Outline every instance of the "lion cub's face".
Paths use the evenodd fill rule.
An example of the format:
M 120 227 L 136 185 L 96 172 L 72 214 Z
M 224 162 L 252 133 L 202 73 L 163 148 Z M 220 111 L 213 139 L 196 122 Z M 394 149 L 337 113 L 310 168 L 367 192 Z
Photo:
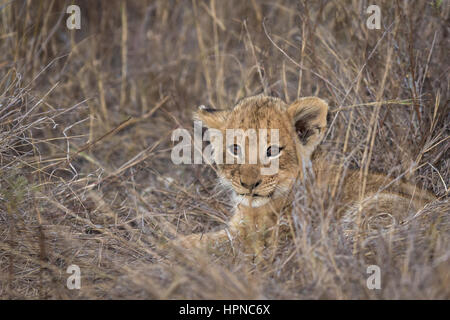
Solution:
M 261 95 L 242 99 L 231 111 L 209 109 L 201 107 L 194 117 L 201 120 L 210 129 L 214 129 L 216 133 L 221 133 L 222 138 L 217 138 L 217 135 L 210 135 L 219 176 L 226 185 L 231 186 L 235 193 L 237 202 L 245 206 L 260 207 L 275 199 L 287 194 L 297 176 L 301 173 L 301 169 L 310 159 L 311 153 L 323 137 L 326 125 L 327 104 L 319 98 L 311 97 L 299 99 L 289 106 L 277 98 Z

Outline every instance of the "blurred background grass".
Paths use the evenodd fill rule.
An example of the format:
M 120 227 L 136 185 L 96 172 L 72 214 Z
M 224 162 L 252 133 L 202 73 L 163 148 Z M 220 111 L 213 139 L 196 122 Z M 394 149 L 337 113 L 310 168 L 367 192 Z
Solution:
M 377 298 L 449 298 L 449 151 L 449 1 L 376 1 L 381 9 L 381 30 L 369 30 L 366 26 L 368 1 L 202 1 L 37 1 L 1 0 L 0 5 L 0 240 L 0 294 L 2 299 L 27 298 L 203 298 L 340 299 Z M 175 166 L 170 159 L 172 130 L 182 127 L 192 130 L 192 112 L 200 103 L 217 108 L 231 108 L 239 98 L 261 92 L 276 95 L 289 102 L 301 96 L 316 95 L 330 102 L 329 128 L 322 149 L 345 169 L 369 166 L 371 170 L 416 182 L 439 197 L 406 226 L 388 234 L 378 234 L 364 240 L 361 252 L 354 254 L 351 240 L 344 238 L 332 213 L 339 204 L 339 194 L 309 194 L 292 214 L 298 225 L 294 230 L 296 241 L 280 245 L 267 264 L 255 265 L 237 251 L 220 257 L 159 250 L 156 245 L 177 233 L 203 232 L 223 227 L 230 215 L 229 194 L 217 185 L 214 171 L 206 166 Z M 368 291 L 366 267 L 375 262 L 382 270 L 382 290 Z M 76 3 L 81 8 L 81 30 L 66 29 L 66 7 Z M 67 290 L 68 265 L 79 264 L 82 274 L 82 290 Z

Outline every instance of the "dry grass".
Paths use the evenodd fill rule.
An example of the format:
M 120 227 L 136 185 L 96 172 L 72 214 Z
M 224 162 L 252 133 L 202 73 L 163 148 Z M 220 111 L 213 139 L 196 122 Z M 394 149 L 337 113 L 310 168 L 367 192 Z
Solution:
M 81 31 L 69 31 L 66 27 L 65 1 L 0 1 L 0 245 L 0 298 L 72 298 L 106 299 L 113 298 L 192 298 L 347 299 L 450 298 L 449 184 L 450 180 L 449 133 L 449 1 L 377 1 L 382 10 L 382 30 L 368 30 L 365 25 L 367 1 L 203 1 L 75 1 L 82 10 Z M 266 252 L 267 260 L 255 265 L 238 251 L 216 256 L 158 249 L 157 245 L 179 233 L 203 232 L 224 226 L 231 213 L 227 192 L 216 186 L 214 171 L 206 166 L 176 166 L 170 162 L 171 131 L 179 127 L 192 128 L 191 113 L 199 104 L 229 109 L 238 98 L 263 91 L 277 95 L 289 102 L 300 96 L 317 95 L 330 101 L 330 128 L 321 149 L 342 165 L 341 175 L 349 168 L 361 168 L 362 186 L 368 169 L 419 183 L 440 197 L 404 225 L 389 233 L 369 235 L 357 245 L 342 235 L 342 225 L 332 217 L 339 202 L 339 189 L 322 194 L 298 191 L 291 218 L 294 240 L 281 242 L 275 252 Z M 67 267 L 74 263 L 82 268 L 82 290 L 66 289 Z M 367 290 L 367 265 L 376 263 L 382 271 L 382 290 Z

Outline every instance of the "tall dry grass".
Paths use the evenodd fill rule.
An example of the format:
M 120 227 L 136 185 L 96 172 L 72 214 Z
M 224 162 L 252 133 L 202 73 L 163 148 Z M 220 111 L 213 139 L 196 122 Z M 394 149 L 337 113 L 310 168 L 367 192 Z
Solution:
M 68 1 L 4 1 L 0 1 L 0 236 L 0 296 L 4 299 L 130 298 L 147 299 L 193 298 L 346 299 L 450 298 L 449 257 L 449 102 L 449 1 L 377 1 L 382 13 L 382 30 L 368 30 L 366 25 L 368 1 L 164 1 L 73 1 L 82 8 L 81 30 L 66 29 Z M 418 183 L 439 197 L 406 224 L 389 233 L 372 234 L 356 244 L 343 236 L 341 224 L 332 215 L 340 204 L 339 190 L 329 190 L 324 194 L 299 185 L 291 216 L 293 240 L 281 242 L 274 252 L 266 252 L 266 259 L 256 265 L 239 250 L 216 256 L 165 249 L 157 246 L 178 233 L 204 232 L 224 227 L 230 215 L 229 194 L 217 186 L 214 170 L 206 166 L 175 166 L 170 159 L 172 129 L 183 127 L 192 129 L 191 112 L 200 104 L 229 109 L 238 98 L 261 92 L 277 95 L 289 102 L 300 96 L 317 95 L 330 102 L 329 129 L 321 148 L 332 160 L 341 162 L 341 176 L 350 168 L 361 169 L 362 185 L 368 170 Z M 82 290 L 66 289 L 67 267 L 73 263 L 82 268 Z M 366 267 L 371 264 L 381 266 L 382 290 L 368 290 Z

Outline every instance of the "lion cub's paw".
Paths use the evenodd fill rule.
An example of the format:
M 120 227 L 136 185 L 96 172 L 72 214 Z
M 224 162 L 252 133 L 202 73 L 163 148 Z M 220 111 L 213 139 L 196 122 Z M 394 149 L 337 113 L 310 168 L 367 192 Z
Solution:
M 202 234 L 190 234 L 192 235 L 182 236 L 177 238 L 172 241 L 171 244 L 175 247 L 187 249 L 198 249 L 203 248 L 206 244 L 206 239 L 202 239 Z

